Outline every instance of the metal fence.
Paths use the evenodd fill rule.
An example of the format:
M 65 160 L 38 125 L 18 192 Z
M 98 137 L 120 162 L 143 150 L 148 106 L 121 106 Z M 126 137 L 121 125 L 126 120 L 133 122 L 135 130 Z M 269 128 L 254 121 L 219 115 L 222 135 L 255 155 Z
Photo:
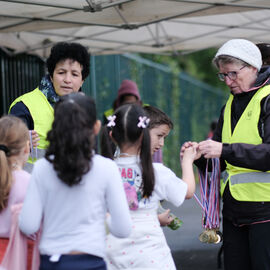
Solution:
M 213 119 L 218 117 L 220 109 L 226 98 L 225 93 L 193 78 L 187 74 L 181 72 L 176 74 L 167 66 L 158 64 L 135 55 L 130 54 L 120 55 L 91 56 L 91 71 L 83 86 L 83 91 L 96 99 L 98 115 L 102 120 L 103 112 L 111 108 L 112 104 L 117 95 L 117 91 L 123 79 L 129 79 L 133 80 L 137 83 L 143 102 L 157 107 L 161 109 L 169 115 L 174 123 L 174 128 L 168 137 L 164 149 L 164 163 L 179 173 L 179 151 L 181 144 L 187 140 L 194 140 L 199 141 L 205 139 L 208 132 L 210 123 Z M 45 71 L 44 63 L 41 59 L 31 56 L 20 56 L 16 58 L 9 57 L 4 53 L 0 52 L 1 70 L 1 94 L 0 98 L 1 110 L 1 115 L 7 112 L 9 106 L 16 97 L 35 88 L 38 84 Z
M 1 92 L 0 99 L 0 115 L 7 113 L 9 106 L 14 99 L 19 96 L 27 92 L 32 90 L 37 87 L 41 78 L 45 72 L 45 68 L 44 63 L 40 58 L 34 56 L 28 55 L 20 55 L 16 57 L 11 57 L 1 50 L 0 51 L 0 65 L 1 79 L 0 88 Z
M 153 62 L 132 54 L 126 54 L 122 55 L 100 56 L 93 56 L 91 60 L 91 77 L 86 80 L 83 88 L 86 93 L 96 98 L 99 118 L 101 119 L 103 112 L 110 108 L 114 99 L 116 98 L 118 88 L 122 80 L 127 78 L 136 81 L 142 98 L 143 102 L 157 107 L 161 109 L 169 115 L 174 123 L 174 128 L 166 140 L 166 144 L 164 148 L 164 162 L 176 172 L 180 173 L 179 162 L 179 152 L 181 144 L 188 140 L 199 141 L 205 139 L 209 130 L 211 121 L 218 118 L 222 106 L 225 102 L 227 95 L 219 89 L 214 88 L 209 85 L 197 80 L 183 72 L 175 74 L 169 67 L 162 65 Z

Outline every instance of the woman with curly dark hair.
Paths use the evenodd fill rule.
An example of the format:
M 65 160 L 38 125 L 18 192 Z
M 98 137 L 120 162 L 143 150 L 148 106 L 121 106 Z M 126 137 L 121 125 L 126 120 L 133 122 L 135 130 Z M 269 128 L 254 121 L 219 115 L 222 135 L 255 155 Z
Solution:
M 118 168 L 112 160 L 102 157 L 94 153 L 95 138 L 100 128 L 100 121 L 96 119 L 96 110 L 94 100 L 81 93 L 74 93 L 61 97 L 55 107 L 54 120 L 52 128 L 47 137 L 49 144 L 45 157 L 36 162 L 33 171 L 31 180 L 21 214 L 19 224 L 22 231 L 28 235 L 38 231 L 42 222 L 42 232 L 39 247 L 41 258 L 40 270 L 54 269 L 59 270 L 69 269 L 84 270 L 105 270 L 106 266 L 103 258 L 105 254 L 105 222 L 106 212 L 110 213 L 108 224 L 111 233 L 118 237 L 127 237 L 131 231 L 131 221 L 125 195 Z
M 33 148 L 25 170 L 31 172 L 34 162 L 38 159 L 44 156 L 48 143 L 46 139 L 47 133 L 50 129 L 53 121 L 53 109 L 55 104 L 61 96 L 80 91 L 82 85 L 89 73 L 90 61 L 89 53 L 85 47 L 78 43 L 71 43 L 61 42 L 56 44 L 52 47 L 50 56 L 47 60 L 48 75 L 44 76 L 36 89 L 17 98 L 10 106 L 10 113 L 22 119 L 31 131 L 31 142 L 33 147 L 37 147 L 33 152 Z

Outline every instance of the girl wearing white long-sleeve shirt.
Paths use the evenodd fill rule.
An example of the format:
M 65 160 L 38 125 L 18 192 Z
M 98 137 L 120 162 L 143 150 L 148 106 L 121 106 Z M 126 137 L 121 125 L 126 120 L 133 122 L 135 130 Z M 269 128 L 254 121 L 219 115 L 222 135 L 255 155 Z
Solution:
M 44 158 L 36 162 L 34 168 L 19 222 L 21 230 L 28 235 L 38 231 L 42 223 L 42 233 L 39 248 L 41 255 L 41 261 L 40 270 L 55 269 L 59 270 L 66 269 L 86 270 L 95 269 L 107 269 L 103 259 L 105 251 L 105 222 L 106 212 L 110 213 L 109 229 L 111 233 L 117 237 L 127 237 L 131 231 L 131 221 L 127 203 L 120 175 L 116 164 L 110 160 L 95 154 L 93 150 L 95 145 L 95 136 L 98 132 L 100 127 L 100 121 L 96 120 L 95 102 L 90 98 L 78 93 L 63 96 L 55 108 L 55 119 L 51 130 L 48 134 L 49 147 Z

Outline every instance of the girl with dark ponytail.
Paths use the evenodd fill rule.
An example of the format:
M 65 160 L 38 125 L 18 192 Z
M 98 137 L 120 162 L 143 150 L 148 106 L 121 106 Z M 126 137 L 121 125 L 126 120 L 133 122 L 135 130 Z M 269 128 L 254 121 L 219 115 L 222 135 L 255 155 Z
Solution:
M 105 150 L 107 144 L 109 148 L 112 139 L 119 149 L 114 158 L 120 171 L 133 223 L 132 232 L 128 239 L 123 240 L 115 237 L 109 233 L 107 240 L 107 257 L 108 269 L 112 270 L 119 269 L 175 269 L 173 259 L 157 217 L 157 210 L 160 200 L 166 200 L 172 203 L 176 206 L 180 206 L 183 202 L 189 189 L 189 185 L 193 186 L 195 182 L 192 165 L 196 152 L 195 146 L 186 149 L 182 163 L 184 162 L 184 173 L 189 176 L 190 180 L 185 182 L 177 177 L 172 171 L 160 163 L 152 163 L 151 142 L 148 126 L 150 121 L 142 107 L 134 104 L 130 104 L 122 106 L 116 110 L 114 115 L 109 117 L 107 126 L 108 130 L 103 130 L 103 148 L 108 157 L 112 157 L 109 151 Z
M 115 116 L 115 125 L 116 126 L 112 127 L 111 135 L 113 139 L 121 150 L 120 157 L 125 156 L 138 156 L 140 160 L 140 164 L 142 173 L 142 186 L 141 184 L 142 197 L 150 197 L 152 194 L 154 188 L 155 180 L 152 162 L 152 157 L 150 145 L 151 145 L 149 131 L 146 127 L 147 123 L 147 119 L 143 110 L 140 106 L 123 105 L 116 113 Z M 145 119 L 139 122 L 139 116 Z
M 69 269 L 84 270 L 96 269 L 105 270 L 106 266 L 103 258 L 105 254 L 105 221 L 106 213 L 110 212 L 109 229 L 112 234 L 118 237 L 127 237 L 131 230 L 131 221 L 119 171 L 114 162 L 94 153 L 95 143 L 95 137 L 98 133 L 100 128 L 100 121 L 96 119 L 96 110 L 94 100 L 81 93 L 74 93 L 61 97 L 54 110 L 54 120 L 51 131 L 48 132 L 47 138 L 49 145 L 45 157 L 36 162 L 33 170 L 32 177 L 20 217 L 20 228 L 26 234 L 32 234 L 38 230 L 43 219 L 41 238 L 39 247 L 41 256 L 40 270 L 54 269 L 59 270 Z

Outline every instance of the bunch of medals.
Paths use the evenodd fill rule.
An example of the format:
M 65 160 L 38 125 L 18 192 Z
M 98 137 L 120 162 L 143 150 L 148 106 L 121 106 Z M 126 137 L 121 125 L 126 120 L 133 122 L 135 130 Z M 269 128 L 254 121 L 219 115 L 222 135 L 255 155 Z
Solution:
M 199 236 L 199 240 L 204 243 L 218 243 L 222 241 L 222 235 L 219 230 L 220 222 L 220 195 L 219 197 L 220 189 L 219 191 L 220 183 L 220 166 L 218 158 L 214 158 L 210 159 L 212 163 L 212 172 L 208 172 L 208 164 L 209 160 L 207 160 L 207 164 L 205 173 L 199 170 L 200 191 L 201 195 L 201 202 L 195 194 L 193 195 L 201 207 L 202 209 L 202 226 L 204 230 Z

